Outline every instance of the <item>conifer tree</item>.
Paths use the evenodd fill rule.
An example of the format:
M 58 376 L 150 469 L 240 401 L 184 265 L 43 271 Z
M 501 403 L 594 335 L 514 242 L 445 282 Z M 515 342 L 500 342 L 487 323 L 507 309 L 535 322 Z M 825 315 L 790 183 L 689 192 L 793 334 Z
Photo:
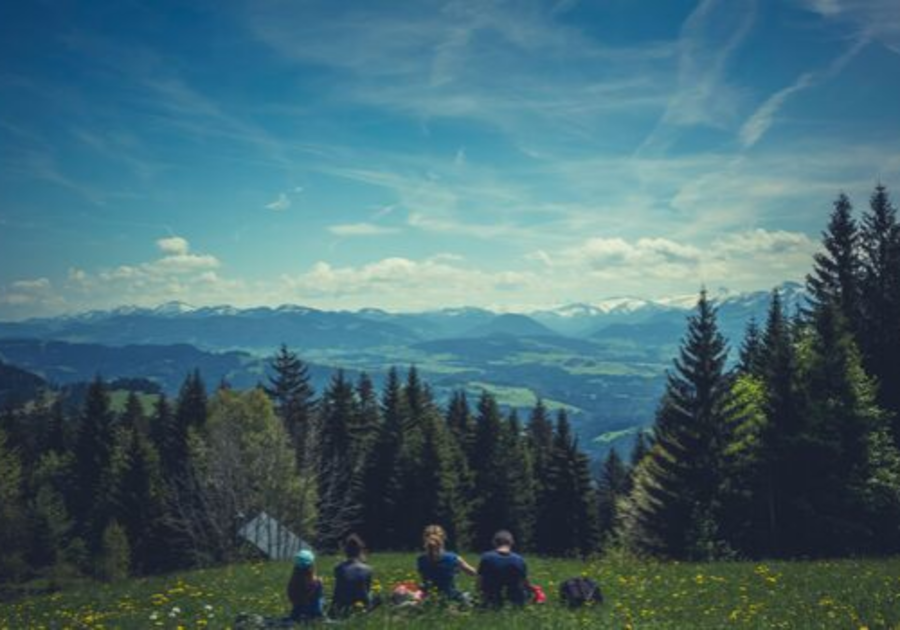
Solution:
M 505 459 L 504 471 L 507 477 L 506 483 L 510 486 L 510 521 L 515 524 L 517 532 L 517 543 L 523 548 L 528 548 L 533 542 L 536 519 L 537 486 L 535 476 L 533 454 L 514 408 L 510 413 L 506 423 L 502 449 Z
M 859 341 L 867 371 L 878 380 L 878 399 L 881 405 L 892 414 L 893 432 L 896 443 L 900 447 L 900 348 L 900 327 L 897 323 L 900 319 L 900 225 L 897 220 L 897 214 L 885 187 L 879 183 L 870 199 L 870 209 L 863 217 L 860 237 L 862 254 L 862 314 Z
M 357 412 L 351 419 L 350 429 L 352 446 L 351 455 L 352 465 L 355 477 L 362 475 L 365 463 L 378 435 L 381 423 L 381 415 L 377 393 L 371 378 L 365 373 L 361 373 L 356 386 L 356 395 L 358 403 Z
M 110 405 L 109 395 L 103 380 L 99 376 L 89 385 L 81 417 L 75 450 L 76 474 L 78 481 L 78 490 L 73 499 L 73 512 L 81 527 L 81 532 L 90 548 L 98 552 L 102 534 L 107 524 L 110 504 L 109 489 L 106 483 L 112 454 L 114 435 L 114 423 Z
M 869 469 L 869 437 L 884 417 L 876 404 L 873 385 L 863 370 L 856 345 L 838 305 L 826 303 L 818 306 L 814 312 L 809 347 L 802 355 L 801 376 L 805 394 L 804 410 L 806 425 L 798 451 L 801 466 L 794 471 L 802 483 L 800 496 L 794 499 L 800 508 L 798 527 L 802 533 L 796 553 L 842 554 L 865 548 L 872 538 L 872 532 L 865 522 L 866 513 L 863 490 Z
M 745 374 L 760 375 L 763 370 L 762 362 L 763 360 L 763 340 L 761 331 L 755 317 L 751 317 L 747 325 L 743 341 L 740 350 L 738 367 L 739 371 Z
M 159 547 L 165 544 L 161 536 L 164 512 L 162 479 L 158 454 L 150 442 L 136 426 L 121 428 L 115 461 L 114 518 L 122 526 L 130 541 L 131 567 L 138 573 L 151 572 L 159 566 L 157 554 Z
M 728 349 L 716 322 L 716 310 L 702 291 L 694 314 L 688 319 L 688 330 L 673 369 L 668 375 L 666 391 L 657 416 L 654 432 L 655 445 L 636 469 L 633 489 L 628 501 L 623 504 L 622 519 L 630 544 L 639 549 L 677 557 L 703 555 L 718 542 L 717 519 L 718 506 L 717 483 L 726 425 L 729 419 L 730 378 L 725 369 Z
M 352 426 L 358 414 L 358 404 L 353 386 L 342 370 L 337 370 L 322 397 L 321 420 L 319 492 L 319 531 L 320 543 L 326 547 L 333 547 L 359 519 L 361 508 L 355 503 L 360 494 L 354 484 L 359 481 L 353 467 L 354 448 Z
M 370 450 L 365 469 L 362 514 L 362 533 L 369 544 L 383 548 L 397 548 L 399 544 L 396 536 L 395 525 L 400 517 L 403 503 L 400 487 L 398 464 L 407 412 L 402 386 L 396 369 L 392 367 L 388 372 L 382 393 L 381 404 L 382 421 L 375 439 L 375 446 Z
M 629 493 L 630 485 L 628 468 L 622 460 L 616 449 L 612 447 L 603 463 L 597 485 L 598 525 L 601 540 L 607 540 L 612 537 L 615 529 L 617 516 L 617 503 Z
M 308 367 L 294 352 L 290 351 L 286 345 L 282 344 L 271 362 L 271 367 L 274 373 L 268 377 L 269 384 L 264 389 L 274 402 L 277 413 L 281 418 L 296 450 L 300 469 L 304 468 L 312 430 L 311 426 L 314 421 L 315 407 L 315 392 L 311 384 Z
M 0 428 L 0 583 L 22 577 L 26 570 L 23 554 L 25 527 L 25 509 L 23 497 L 23 474 L 21 462 L 17 453 L 8 447 L 6 434 Z
M 447 423 L 455 440 L 466 457 L 468 463 L 471 464 L 471 457 L 474 440 L 474 424 L 467 396 L 465 390 L 461 389 L 453 392 L 449 401 L 447 409 Z
M 855 324 L 858 320 L 860 267 L 858 248 L 859 233 L 856 223 L 852 216 L 852 206 L 847 196 L 841 192 L 835 202 L 827 229 L 822 236 L 824 251 L 814 255 L 814 270 L 807 278 L 807 287 L 813 307 L 828 303 L 834 303 L 849 324 Z
M 179 392 L 176 409 L 176 421 L 178 425 L 185 428 L 185 433 L 189 429 L 199 429 L 205 425 L 207 417 L 208 398 L 205 385 L 199 371 L 195 370 L 186 377 Z
M 473 533 L 475 546 L 487 548 L 496 529 L 505 528 L 517 534 L 517 524 L 512 521 L 511 505 L 512 501 L 511 492 L 504 469 L 507 459 L 504 447 L 506 443 L 504 421 L 496 400 L 489 392 L 483 391 L 478 403 L 476 421 L 476 439 L 473 464 L 475 480 L 478 496 L 474 506 Z
M 537 528 L 537 546 L 541 551 L 557 555 L 588 555 L 598 548 L 600 539 L 599 516 L 595 489 L 591 481 L 588 458 L 579 450 L 565 411 L 561 409 L 558 413 L 546 489 L 542 497 Z

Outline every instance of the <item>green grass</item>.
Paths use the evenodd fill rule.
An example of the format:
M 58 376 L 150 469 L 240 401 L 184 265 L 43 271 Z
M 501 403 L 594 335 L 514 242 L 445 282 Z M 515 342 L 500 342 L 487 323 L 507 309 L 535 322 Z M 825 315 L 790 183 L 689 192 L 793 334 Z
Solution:
M 900 628 L 900 559 L 813 562 L 731 563 L 698 564 L 641 562 L 618 558 L 588 562 L 531 557 L 529 565 L 533 581 L 545 587 L 552 601 L 545 605 L 498 612 L 425 610 L 399 611 L 386 607 L 344 623 L 347 628 L 646 628 Z M 0 605 L 0 628 L 227 628 L 240 611 L 275 616 L 287 612 L 284 588 L 291 567 L 284 563 L 253 563 L 112 584 L 78 583 L 62 591 Z M 607 600 L 603 605 L 570 612 L 555 603 L 558 584 L 566 577 L 586 574 L 601 583 Z M 371 557 L 381 590 L 400 580 L 415 579 L 413 554 L 376 554 Z M 325 557 L 318 563 L 330 592 L 329 570 L 335 560 Z M 470 590 L 474 584 L 465 577 L 460 585 Z
M 499 404 L 511 407 L 522 408 L 534 407 L 538 400 L 538 396 L 530 388 L 501 385 L 478 381 L 469 381 L 465 388 L 469 395 L 476 397 L 484 390 L 493 395 Z M 557 400 L 546 398 L 542 400 L 546 408 L 551 411 L 563 409 L 570 413 L 582 411 L 579 408 Z

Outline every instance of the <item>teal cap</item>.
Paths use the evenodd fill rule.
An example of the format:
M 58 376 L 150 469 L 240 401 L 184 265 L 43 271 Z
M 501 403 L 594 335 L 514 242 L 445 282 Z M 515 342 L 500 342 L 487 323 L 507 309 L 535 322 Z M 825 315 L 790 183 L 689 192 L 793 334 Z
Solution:
M 311 550 L 303 549 L 296 554 L 294 560 L 296 567 L 303 569 L 312 567 L 315 561 L 315 555 Z

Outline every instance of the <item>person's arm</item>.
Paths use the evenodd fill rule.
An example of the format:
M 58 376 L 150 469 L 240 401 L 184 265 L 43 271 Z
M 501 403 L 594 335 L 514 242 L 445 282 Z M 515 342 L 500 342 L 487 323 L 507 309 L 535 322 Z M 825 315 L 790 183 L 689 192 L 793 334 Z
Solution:
M 458 565 L 461 571 L 467 575 L 472 576 L 477 576 L 477 572 L 475 568 L 465 561 L 461 556 L 457 556 L 458 561 Z

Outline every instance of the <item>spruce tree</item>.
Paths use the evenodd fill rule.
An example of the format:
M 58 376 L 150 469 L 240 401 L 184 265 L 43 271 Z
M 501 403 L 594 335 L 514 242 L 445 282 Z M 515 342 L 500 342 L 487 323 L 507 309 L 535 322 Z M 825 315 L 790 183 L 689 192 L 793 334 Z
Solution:
M 802 484 L 800 496 L 795 498 L 799 511 L 800 547 L 794 550 L 807 554 L 839 555 L 858 550 L 866 550 L 872 541 L 872 531 L 867 523 L 863 488 L 869 471 L 869 436 L 879 425 L 884 415 L 875 402 L 874 387 L 862 368 L 858 351 L 845 319 L 837 304 L 821 304 L 814 311 L 809 347 L 803 355 L 800 374 L 805 396 L 804 412 L 806 423 L 798 451 L 801 466 L 795 471 Z
M 738 368 L 740 372 L 747 374 L 760 375 L 763 370 L 762 364 L 763 354 L 763 341 L 761 331 L 755 317 L 751 317 L 747 325 L 743 341 L 740 350 Z
M 565 411 L 559 410 L 549 465 L 546 489 L 542 496 L 537 526 L 537 548 L 543 552 L 555 555 L 588 555 L 598 548 L 600 540 L 599 516 L 596 493 L 591 480 L 588 457 L 579 450 Z
M 353 438 L 351 427 L 358 413 L 358 405 L 353 385 L 346 377 L 343 370 L 338 370 L 323 394 L 321 409 L 320 468 L 318 497 L 319 501 L 319 538 L 322 545 L 330 549 L 358 523 L 361 509 L 355 502 L 361 494 L 354 485 L 358 480 L 353 468 Z
M 297 453 L 298 466 L 302 471 L 306 465 L 307 451 L 314 445 L 309 444 L 316 406 L 314 389 L 311 384 L 308 367 L 294 352 L 290 351 L 286 345 L 282 344 L 271 362 L 271 367 L 274 373 L 268 377 L 269 384 L 264 389 L 274 402 L 276 410 L 283 422 Z
M 510 490 L 510 521 L 515 524 L 517 543 L 523 548 L 528 548 L 533 542 L 536 519 L 535 513 L 538 492 L 534 469 L 533 454 L 519 421 L 516 411 L 512 409 L 507 420 L 501 449 L 505 459 L 505 472 Z
M 794 340 L 794 330 L 784 311 L 780 294 L 776 289 L 772 295 L 763 340 L 764 355 L 762 380 L 765 388 L 765 422 L 761 437 L 764 447 L 766 472 L 764 481 L 767 531 L 765 553 L 771 555 L 791 554 L 794 547 L 801 541 L 804 533 L 795 526 L 798 521 L 796 497 L 800 494 L 796 473 L 796 466 L 803 466 L 795 457 L 804 425 L 797 380 L 797 361 Z
M 72 511 L 80 525 L 80 532 L 91 549 L 99 552 L 102 534 L 108 522 L 110 504 L 109 489 L 106 484 L 112 454 L 114 435 L 114 424 L 113 415 L 110 409 L 110 401 L 106 386 L 99 376 L 89 386 L 82 411 L 75 451 L 78 490 L 73 499 Z
M 508 484 L 505 467 L 507 460 L 504 450 L 505 442 L 505 430 L 503 417 L 495 399 L 489 392 L 483 390 L 477 406 L 476 427 L 476 439 L 473 464 L 477 497 L 474 506 L 473 530 L 474 544 L 478 547 L 485 547 L 489 545 L 494 532 L 502 528 L 517 533 L 516 523 L 512 522 L 511 505 L 511 489 Z
M 822 235 L 824 251 L 817 253 L 814 257 L 814 270 L 807 278 L 807 287 L 810 301 L 814 307 L 828 303 L 834 303 L 851 326 L 858 322 L 860 266 L 858 247 L 859 234 L 856 223 L 852 216 L 852 206 L 847 196 L 842 193 L 836 199 L 827 229 Z
M 208 398 L 205 385 L 199 371 L 195 370 L 186 377 L 179 392 L 176 409 L 176 421 L 180 426 L 185 428 L 185 432 L 189 429 L 199 429 L 205 425 L 207 417 Z
M 608 541 L 614 534 L 617 517 L 617 504 L 630 490 L 629 472 L 628 468 L 622 460 L 616 449 L 612 447 L 603 463 L 597 484 L 598 526 L 601 540 Z
M 447 423 L 459 447 L 466 456 L 468 463 L 471 463 L 471 457 L 474 440 L 474 424 L 467 396 L 465 390 L 460 389 L 453 392 L 449 401 L 447 409 Z
M 398 466 L 399 455 L 403 442 L 403 433 L 407 411 L 401 383 L 396 369 L 392 367 L 388 372 L 381 397 L 381 409 L 382 421 L 375 439 L 375 446 L 370 450 L 365 467 L 361 530 L 368 544 L 382 548 L 396 548 L 400 546 L 396 534 L 396 524 L 401 517 L 403 507 Z
M 668 375 L 666 390 L 656 420 L 654 432 L 655 444 L 636 470 L 633 489 L 628 501 L 623 506 L 623 521 L 630 544 L 639 549 L 677 557 L 707 555 L 718 540 L 717 521 L 719 508 L 717 486 L 726 426 L 729 420 L 730 378 L 725 369 L 728 351 L 725 341 L 718 328 L 715 309 L 703 290 L 694 313 L 688 320 L 688 330 L 673 369 Z
M 900 225 L 897 220 L 897 214 L 885 187 L 879 183 L 870 200 L 870 209 L 863 217 L 860 237 L 862 254 L 862 318 L 859 341 L 867 371 L 879 381 L 878 398 L 880 404 L 892 414 L 894 441 L 900 447 L 900 348 L 900 278 Z

